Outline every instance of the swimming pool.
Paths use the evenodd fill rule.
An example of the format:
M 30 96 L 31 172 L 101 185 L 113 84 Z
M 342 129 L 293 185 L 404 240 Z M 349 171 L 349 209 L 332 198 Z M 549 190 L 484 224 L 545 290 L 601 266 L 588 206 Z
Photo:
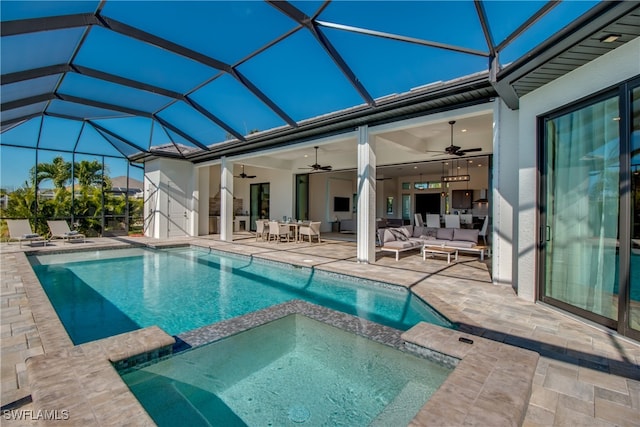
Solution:
M 146 248 L 119 249 L 85 252 L 33 255 L 29 257 L 35 272 L 74 344 L 79 344 L 153 325 L 157 325 L 168 333 L 174 335 L 294 299 L 304 300 L 405 331 L 422 320 L 446 327 L 453 327 L 448 321 L 406 289 L 327 273 L 308 268 L 302 268 L 193 247 L 184 247 L 158 250 Z
M 354 426 L 375 425 L 384 426 L 407 425 L 429 398 L 446 379 L 453 369 L 298 314 L 292 314 L 221 340 L 168 358 L 159 362 L 122 374 L 122 378 L 150 415 L 159 426 L 186 425 L 225 425 L 305 426 L 341 425 Z

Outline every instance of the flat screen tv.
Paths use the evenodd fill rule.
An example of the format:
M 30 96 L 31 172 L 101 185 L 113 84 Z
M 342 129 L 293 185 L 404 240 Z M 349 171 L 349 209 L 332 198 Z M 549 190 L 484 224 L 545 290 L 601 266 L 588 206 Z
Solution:
M 334 212 L 349 212 L 350 200 L 348 197 L 336 197 L 338 196 L 334 197 Z

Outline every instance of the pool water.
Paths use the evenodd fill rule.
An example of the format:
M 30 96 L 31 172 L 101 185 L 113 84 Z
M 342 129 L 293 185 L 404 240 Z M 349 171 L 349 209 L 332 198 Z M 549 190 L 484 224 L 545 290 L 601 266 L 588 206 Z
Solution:
M 122 374 L 122 378 L 156 423 L 161 426 L 185 425 L 194 426 L 202 425 L 323 426 L 407 425 L 429 398 L 445 380 L 453 369 L 356 335 L 301 315 L 290 315 L 216 342 L 177 355 L 137 370 Z
M 29 256 L 34 270 L 74 344 L 78 344 L 154 325 L 173 335 L 295 299 L 299 299 L 351 314 L 401 330 L 407 330 L 422 320 L 450 328 L 448 321 L 404 288 L 387 286 L 321 272 L 308 268 L 299 268 L 196 248 L 177 248 L 162 250 L 137 248 L 130 249 Z

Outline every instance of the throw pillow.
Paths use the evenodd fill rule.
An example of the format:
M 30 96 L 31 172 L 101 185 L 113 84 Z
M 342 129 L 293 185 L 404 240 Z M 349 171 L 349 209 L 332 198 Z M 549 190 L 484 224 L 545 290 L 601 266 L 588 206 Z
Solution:
M 389 228 L 385 229 L 384 230 L 383 239 L 383 243 L 391 242 L 396 240 L 396 238 Z
M 405 233 L 405 232 L 400 229 L 394 228 L 389 228 L 391 229 L 386 229 L 388 230 L 392 233 L 395 238 L 395 240 L 402 241 L 406 241 L 409 239 L 408 238 Z

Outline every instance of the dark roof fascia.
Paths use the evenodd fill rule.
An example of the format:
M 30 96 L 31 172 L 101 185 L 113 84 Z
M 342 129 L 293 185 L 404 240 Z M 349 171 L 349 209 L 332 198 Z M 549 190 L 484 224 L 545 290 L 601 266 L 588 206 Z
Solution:
M 362 106 L 302 123 L 295 129 L 287 128 L 251 137 L 244 143 L 236 141 L 221 143 L 209 147 L 210 151 L 206 153 L 200 152 L 188 154 L 186 158 L 194 163 L 199 163 L 227 156 L 244 154 L 267 148 L 281 147 L 323 137 L 349 132 L 362 125 L 377 125 L 424 115 L 488 102 L 497 95 L 488 79 L 486 72 L 466 79 L 460 79 L 431 90 L 405 94 L 378 104 L 376 108 Z M 464 102 L 447 101 L 447 98 L 464 94 Z M 441 105 L 434 107 L 433 101 L 441 101 Z
M 557 33 L 517 60 L 497 72 L 492 80 L 497 92 L 510 108 L 516 111 L 519 107 L 519 99 L 512 85 L 519 79 L 533 72 L 546 63 L 613 22 L 640 7 L 640 2 L 634 1 L 602 1 L 562 30 Z

